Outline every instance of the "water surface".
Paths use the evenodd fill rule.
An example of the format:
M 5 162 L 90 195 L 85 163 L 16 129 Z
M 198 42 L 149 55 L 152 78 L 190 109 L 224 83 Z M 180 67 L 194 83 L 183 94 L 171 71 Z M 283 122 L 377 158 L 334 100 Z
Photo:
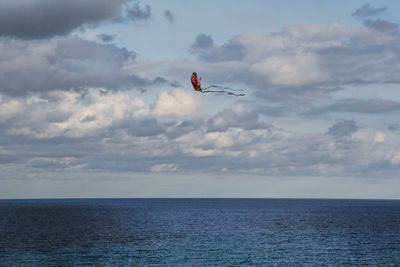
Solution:
M 129 266 L 314 266 L 360 266 L 364 265 L 381 266 L 400 266 L 400 201 L 378 200 L 315 200 L 293 199 L 77 199 L 61 200 L 0 200 L 0 265 L 5 266 L 67 266 L 76 265 Z

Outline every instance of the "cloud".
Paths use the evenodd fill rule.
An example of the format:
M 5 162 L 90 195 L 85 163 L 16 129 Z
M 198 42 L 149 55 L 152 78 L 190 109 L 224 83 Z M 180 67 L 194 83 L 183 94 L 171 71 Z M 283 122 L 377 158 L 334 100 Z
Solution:
M 11 115 L 7 114 L 0 121 L 1 134 L 4 138 L 0 142 L 6 142 L 8 147 L 12 147 L 11 151 L 17 151 L 18 155 L 2 153 L 2 162 L 15 161 L 16 157 L 27 163 L 26 167 L 53 170 L 58 170 L 74 168 L 100 168 L 99 161 L 103 168 L 145 171 L 149 169 L 160 160 L 164 160 L 164 165 L 152 168 L 153 171 L 166 171 L 171 165 L 166 164 L 168 153 L 164 152 L 169 147 L 165 142 L 170 138 L 175 138 L 196 126 L 179 121 L 164 115 L 171 115 L 168 110 L 162 109 L 168 113 L 159 114 L 160 105 L 148 106 L 139 98 L 131 99 L 126 95 L 120 92 L 113 92 L 105 93 L 95 89 L 89 89 L 86 93 L 54 91 L 44 97 L 34 96 L 24 98 L 18 98 L 17 102 L 21 102 L 21 108 Z M 183 96 L 177 90 L 172 96 L 178 98 L 178 107 L 181 112 L 187 112 L 191 107 L 187 106 L 179 107 L 179 99 Z M 65 164 L 59 160 L 68 157 L 73 159 L 74 164 Z M 13 102 L 14 98 L 2 97 L 3 103 Z M 165 102 L 161 93 L 158 104 Z M 133 165 L 127 161 L 137 160 L 138 165 Z M 61 116 L 68 111 L 73 113 L 66 116 Z M 29 147 L 30 153 L 23 152 Z M 131 146 L 126 146 L 126 142 L 131 142 Z M 160 140 L 154 139 L 155 136 L 160 136 Z M 155 158 L 146 162 L 148 157 Z M 165 121 L 160 123 L 158 117 Z M 171 110 L 172 115 L 178 114 Z M 24 145 L 19 146 L 24 139 Z M 123 157 L 122 151 L 127 154 Z M 8 151 L 5 147 L 2 151 Z
M 47 41 L 38 41 L 26 42 L 18 40 L 3 40 L 0 44 L 0 92 L 16 96 L 35 92 L 44 93 L 55 90 L 70 90 L 81 91 L 89 87 L 105 88 L 111 90 L 141 88 L 155 84 L 166 82 L 163 78 L 157 77 L 152 80 L 144 79 L 123 69 L 128 65 L 134 65 L 135 53 L 124 48 L 120 48 L 111 44 L 101 44 L 80 39 L 76 37 L 67 37 L 69 38 L 54 39 Z
M 162 92 L 159 96 L 155 108 L 154 112 L 160 116 L 179 115 L 183 116 L 186 115 L 190 115 L 194 113 L 199 109 L 200 105 L 198 99 L 191 94 L 181 90 L 175 89 L 172 93 Z
M 305 113 L 305 114 L 310 115 L 318 115 L 331 112 L 347 112 L 362 113 L 373 114 L 391 112 L 400 110 L 400 102 L 390 100 L 386 100 L 377 98 L 371 99 L 355 99 L 352 98 L 348 99 L 343 99 L 339 100 L 332 104 L 324 106 L 315 107 Z
M 204 34 L 199 34 L 196 38 L 195 42 L 191 45 L 190 52 L 198 55 L 200 59 L 209 62 L 213 62 L 235 60 L 240 60 L 243 58 L 242 45 L 234 40 L 232 40 L 225 44 L 220 45 L 214 44 L 212 37 L 208 35 Z
M 211 80 L 222 80 L 227 83 L 243 83 L 256 89 L 256 95 L 269 101 L 276 101 L 281 102 L 291 98 L 296 99 L 313 97 L 317 98 L 324 97 L 333 91 L 340 90 L 346 85 L 360 85 L 374 83 L 400 83 L 398 74 L 400 66 L 395 59 L 400 56 L 399 51 L 400 36 L 388 30 L 380 31 L 377 27 L 391 28 L 378 21 L 367 27 L 353 27 L 336 23 L 328 24 L 299 24 L 286 26 L 281 31 L 267 34 L 240 33 L 224 43 L 215 43 L 210 35 L 199 34 L 190 48 L 190 52 L 196 55 L 201 62 L 197 64 L 199 70 Z
M 69 138 L 79 138 L 94 133 L 98 130 L 112 125 L 114 122 L 125 118 L 125 113 L 132 114 L 144 114 L 147 112 L 140 100 L 132 101 L 125 95 L 121 93 L 109 93 L 105 94 L 95 89 L 90 89 L 84 94 L 73 92 L 54 91 L 42 96 L 33 95 L 25 98 L 18 98 L 18 99 L 3 97 L 3 103 L 7 103 L 17 101 L 19 105 L 19 109 L 14 112 L 12 116 L 6 115 L 0 119 L 3 123 L 2 127 L 4 134 L 16 136 L 26 136 L 30 138 L 41 139 L 49 139 L 58 137 Z
M 28 161 L 27 166 L 27 167 L 31 168 L 44 169 L 69 169 L 75 167 L 79 167 L 79 160 L 78 162 L 75 158 L 65 157 L 63 158 L 56 158 L 58 159 L 50 158 L 34 158 Z
M 398 34 L 399 32 L 399 25 L 385 20 L 379 19 L 375 20 L 366 20 L 364 21 L 364 25 L 370 28 L 380 32 L 385 32 L 389 34 Z
M 174 23 L 175 19 L 175 17 L 173 13 L 169 10 L 165 10 L 164 13 L 164 15 L 165 19 L 171 23 Z
M 103 42 L 111 42 L 115 39 L 116 35 L 102 34 L 98 34 L 96 37 Z
M 352 16 L 360 18 L 363 20 L 363 24 L 367 27 L 375 30 L 381 32 L 385 32 L 393 35 L 394 34 L 398 34 L 399 32 L 399 25 L 382 19 L 372 19 L 368 18 L 382 13 L 387 10 L 387 7 L 375 8 L 371 7 L 369 4 L 365 4 L 365 5 L 355 11 L 352 15 Z
M 213 47 L 213 40 L 211 36 L 209 35 L 203 34 L 199 34 L 196 38 L 195 42 L 191 45 L 191 48 L 194 53 L 198 53 L 198 49 L 207 49 Z
M 365 176 L 367 168 L 370 176 L 376 173 L 389 176 L 398 174 L 398 168 L 389 162 L 397 162 L 394 156 L 399 147 L 385 142 L 385 132 L 379 131 L 372 135 L 360 130 L 353 120 L 342 121 L 329 128 L 329 134 L 301 134 L 281 129 L 265 121 L 243 103 L 233 105 L 229 108 L 210 116 L 197 116 L 197 109 L 178 101 L 182 99 L 189 99 L 195 95 L 181 91 L 161 92 L 156 102 L 146 104 L 141 98 L 132 98 L 121 92 L 102 92 L 96 89 L 89 89 L 84 93 L 76 92 L 54 91 L 45 96 L 33 95 L 22 98 L 3 96 L 0 107 L 12 104 L 20 107 L 11 113 L 1 113 L 0 122 L 0 165 L 13 163 L 13 168 L 51 172 L 104 170 L 114 172 L 183 172 L 200 173 L 221 172 L 222 168 L 227 173 L 282 176 L 313 175 L 325 176 L 340 175 Z M 179 112 L 173 111 L 175 104 Z M 378 165 L 377 161 L 387 163 Z
M 81 121 L 82 122 L 91 122 L 96 120 L 96 116 L 94 115 L 88 115 L 84 117 Z
M 2 131 L 5 135 L 16 136 L 45 140 L 56 138 L 82 138 L 89 136 L 106 134 L 102 130 L 106 130 L 107 134 L 118 135 L 122 133 L 127 136 L 143 137 L 156 136 L 163 133 L 169 138 L 175 138 L 198 127 L 196 122 L 189 119 L 198 114 L 201 102 L 192 94 L 177 89 L 172 92 L 161 92 L 156 102 L 151 105 L 147 105 L 139 98 L 133 99 L 121 92 L 103 92 L 94 88 L 90 88 L 84 92 L 73 92 L 55 91 L 42 95 L 33 95 L 22 98 L 17 98 L 2 96 L 0 108 L 6 108 L 15 105 L 16 109 L 9 113 L 4 112 L 0 109 L 0 124 Z M 187 118 L 181 121 L 176 118 Z
M 134 21 L 139 20 L 147 20 L 152 16 L 151 11 L 151 7 L 148 5 L 146 5 L 144 10 L 140 8 L 141 7 L 137 4 L 136 4 L 132 7 L 131 7 L 126 11 L 127 15 L 128 18 Z
M 158 164 L 151 166 L 150 171 L 155 172 L 173 172 L 177 170 L 179 168 L 177 164 Z
M 349 136 L 353 133 L 357 131 L 359 127 L 356 124 L 354 120 L 344 120 L 346 121 L 339 122 L 330 127 L 328 131 L 328 134 L 334 135 L 336 137 Z
M 220 131 L 225 131 L 232 127 L 236 127 L 249 130 L 256 129 L 261 129 L 270 127 L 267 124 L 259 122 L 259 118 L 257 113 L 249 111 L 245 106 L 238 104 L 228 109 L 225 109 L 208 119 L 207 124 L 209 132 Z
M 113 123 L 108 127 L 108 131 L 113 134 L 121 134 L 121 129 L 125 135 L 133 137 L 154 137 L 159 135 L 165 133 L 166 130 L 166 126 L 160 123 L 156 118 L 152 117 L 146 117 L 142 118 L 134 117 L 130 117 L 128 116 Z
M 312 24 L 292 25 L 272 34 L 241 33 L 224 43 L 217 43 L 210 35 L 199 34 L 190 48 L 190 52 L 199 57 L 196 68 L 210 80 L 245 85 L 256 90 L 254 95 L 266 102 L 282 102 L 257 104 L 242 101 L 217 111 L 205 110 L 202 100 L 205 96 L 181 89 L 178 84 L 171 90 L 166 79 L 157 75 L 165 62 L 136 62 L 135 52 L 109 44 L 99 43 L 68 36 L 54 38 L 47 40 L 25 40 L 6 38 L 0 39 L 0 165 L 13 163 L 16 169 L 45 170 L 61 172 L 79 169 L 84 171 L 101 170 L 116 172 L 160 172 L 223 173 L 281 176 L 293 175 L 346 176 L 363 176 L 367 174 L 397 175 L 396 158 L 397 145 L 388 144 L 385 133 L 379 130 L 372 134 L 358 127 L 354 120 L 345 120 L 332 125 L 326 133 L 298 133 L 278 128 L 272 120 L 261 115 L 284 117 L 304 110 L 315 104 L 314 98 L 325 97 L 333 91 L 341 90 L 346 85 L 389 82 L 398 83 L 398 64 L 399 38 L 392 30 L 381 31 L 377 28 L 391 26 L 371 22 L 368 27 L 352 27 L 339 24 L 318 25 Z M 307 112 L 312 115 L 331 112 L 381 113 L 399 110 L 399 105 L 396 101 L 380 99 L 359 100 L 350 98 L 339 100 L 329 105 L 313 107 Z M 135 88 L 144 90 L 157 84 L 159 94 L 155 100 L 139 98 L 120 90 Z M 138 6 L 123 7 L 130 12 L 131 18 L 148 19 L 152 16 L 150 7 L 143 9 Z M 189 65 L 193 67 L 192 62 L 172 62 L 167 73 L 186 73 Z
M 357 17 L 361 17 L 361 18 L 378 15 L 379 14 L 387 10 L 387 9 L 386 5 L 385 7 L 375 8 L 369 5 L 370 4 L 366 4 L 364 5 L 356 10 L 356 11 L 352 13 L 352 16 Z
M 392 124 L 388 126 L 388 130 L 393 131 L 399 131 L 400 129 L 400 124 L 396 123 L 394 124 Z
M 47 113 L 45 117 L 45 121 L 51 123 L 60 123 L 64 122 L 68 120 L 72 114 L 72 112 L 65 110 L 54 110 L 53 112 L 49 113 Z M 87 118 L 83 119 L 86 120 L 87 120 Z
M 400 165 L 400 154 L 397 154 L 393 155 L 390 159 L 390 163 L 394 165 Z
M 374 139 L 374 141 L 377 143 L 381 143 L 385 142 L 386 133 L 382 132 L 383 131 L 379 131 L 375 134 Z
M 128 0 L 117 0 L 113 1 L 101 0 L 71 0 L 67 2 L 62 0 L 38 0 L 34 1 L 26 0 L 17 0 L 15 1 L 0 1 L 0 36 L 7 36 L 24 39 L 37 39 L 50 38 L 56 36 L 65 35 L 80 27 L 87 26 L 94 26 L 103 22 L 118 22 L 123 20 L 125 16 L 130 20 L 147 19 L 150 14 L 150 7 L 146 7 L 146 11 L 143 12 L 137 5 L 129 9 Z

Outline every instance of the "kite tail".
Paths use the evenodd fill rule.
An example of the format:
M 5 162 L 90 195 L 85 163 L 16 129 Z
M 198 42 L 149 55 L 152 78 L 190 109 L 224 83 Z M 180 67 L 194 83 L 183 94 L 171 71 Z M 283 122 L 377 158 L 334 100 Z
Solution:
M 234 89 L 230 87 L 226 87 L 215 85 L 211 85 L 203 89 L 203 93 L 218 93 L 231 95 L 236 96 L 243 96 L 246 94 L 242 93 L 232 93 L 235 92 L 240 92 L 244 90 L 240 89 Z M 208 90 L 211 88 L 215 88 L 218 90 Z
M 229 92 L 230 91 L 220 90 L 207 90 L 203 89 L 202 93 L 218 93 L 231 95 L 236 96 L 243 96 L 246 94 L 242 93 L 238 93 L 240 94 Z M 207 88 L 209 88 L 208 86 Z
M 225 87 L 217 85 L 211 85 L 203 89 L 206 90 L 210 88 L 217 88 L 223 90 L 238 91 L 245 91 L 242 89 L 236 89 L 229 87 Z

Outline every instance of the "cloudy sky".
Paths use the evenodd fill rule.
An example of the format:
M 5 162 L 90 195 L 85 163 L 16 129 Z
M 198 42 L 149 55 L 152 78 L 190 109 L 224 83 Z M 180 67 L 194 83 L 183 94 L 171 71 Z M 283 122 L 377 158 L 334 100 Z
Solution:
M 12 1 L 0 0 L 0 198 L 97 197 L 313 197 L 340 198 L 400 198 L 400 15 L 400 4 L 395 1 L 291 1 L 173 0 L 169 1 L 95 0 L 20 0 Z M 201 76 L 203 85 L 215 84 L 245 89 L 246 96 L 242 97 L 194 92 L 189 80 L 193 70 Z

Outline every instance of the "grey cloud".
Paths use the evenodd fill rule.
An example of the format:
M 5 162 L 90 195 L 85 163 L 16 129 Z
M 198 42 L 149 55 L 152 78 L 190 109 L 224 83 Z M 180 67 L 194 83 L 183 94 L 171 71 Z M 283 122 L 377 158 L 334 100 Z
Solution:
M 50 112 L 46 114 L 45 119 L 46 122 L 53 123 L 59 123 L 67 121 L 72 114 L 72 112 L 68 112 L 62 111 L 57 110 L 57 111 Z
M 379 19 L 375 20 L 365 20 L 364 23 L 367 27 L 374 29 L 381 32 L 394 33 L 399 33 L 399 25 L 385 20 Z
M 132 7 L 131 7 L 126 11 L 127 17 L 134 21 L 139 20 L 147 20 L 152 16 L 151 11 L 151 7 L 148 5 L 147 4 L 144 10 L 140 8 L 141 7 L 137 4 L 136 4 Z
M 142 158 L 130 157 L 125 156 L 118 154 L 113 154 L 107 153 L 109 154 L 104 154 L 89 158 L 87 161 L 87 168 L 97 170 L 103 170 L 115 172 L 146 172 L 151 165 L 151 161 L 149 162 Z
M 91 122 L 96 120 L 96 116 L 94 115 L 88 115 L 84 117 L 81 121 L 82 122 Z
M 359 127 L 356 124 L 354 120 L 344 120 L 346 121 L 339 122 L 330 127 L 327 133 L 336 136 L 334 137 L 339 137 L 348 136 L 357 131 Z
M 46 42 L 42 41 L 37 41 L 28 43 L 23 41 L 11 40 L 0 42 L 0 92 L 6 93 L 10 95 L 22 95 L 34 92 L 46 92 L 54 90 L 82 90 L 88 87 L 98 87 L 110 89 L 128 89 L 142 87 L 155 83 L 166 82 L 161 78 L 157 78 L 153 81 L 143 79 L 133 74 L 128 74 L 121 69 L 126 64 L 134 64 L 135 53 L 124 48 L 120 48 L 114 45 L 109 45 L 88 41 L 73 37 L 69 38 L 55 39 Z
M 165 19 L 171 23 L 174 23 L 175 19 L 174 15 L 170 10 L 166 10 L 165 9 L 164 14 Z
M 365 113 L 370 114 L 391 112 L 400 110 L 400 102 L 375 98 L 376 99 L 345 99 L 339 100 L 332 104 L 324 106 L 315 107 L 304 113 L 310 115 L 317 115 L 325 113 L 334 112 L 344 112 Z
M 213 41 L 212 36 L 204 34 L 199 34 L 196 38 L 195 42 L 191 45 L 190 52 L 198 55 L 199 59 L 208 62 L 216 62 L 223 61 L 240 60 L 244 57 L 243 45 L 238 42 L 231 40 L 227 43 L 220 46 L 216 46 Z
M 103 42 L 111 42 L 115 39 L 116 35 L 103 34 L 99 34 L 98 33 L 97 38 Z
M 117 0 L 113 1 L 103 0 L 71 0 L 67 1 L 59 0 L 37 0 L 33 1 L 27 0 L 18 0 L 14 1 L 0 1 L 0 36 L 8 36 L 25 39 L 36 39 L 47 38 L 60 35 L 65 35 L 78 28 L 85 25 L 93 25 L 105 21 L 114 21 L 121 20 L 123 11 L 127 0 Z
M 189 51 L 197 56 L 199 60 L 203 61 L 205 74 L 212 80 L 224 78 L 224 82 L 237 83 L 243 83 L 252 86 L 256 89 L 255 95 L 268 101 L 285 102 L 290 98 L 294 99 L 317 98 L 325 97 L 334 91 L 343 90 L 345 85 L 361 85 L 375 83 L 400 83 L 400 79 L 398 75 L 400 68 L 396 58 L 400 56 L 400 36 L 391 32 L 397 26 L 379 21 L 371 22 L 370 27 L 352 27 L 335 23 L 331 24 L 310 24 L 292 25 L 285 27 L 279 32 L 268 34 L 260 34 L 242 33 L 222 44 L 215 44 L 211 37 L 203 34 L 197 36 Z M 376 30 L 372 28 L 385 28 L 385 31 Z
M 16 164 L 21 163 L 19 164 L 24 163 L 24 161 L 20 156 L 16 155 L 10 155 L 0 154 L 0 164 L 7 164 L 12 163 Z
M 130 135 L 139 137 L 160 135 L 158 134 L 164 133 L 165 130 L 163 126 L 159 124 L 155 118 L 150 118 L 146 119 L 129 119 L 122 121 L 121 120 L 122 128 L 125 128 Z M 121 128 L 120 126 L 116 129 Z
M 209 35 L 203 34 L 199 34 L 196 38 L 195 42 L 191 45 L 191 49 L 196 51 L 198 49 L 207 49 L 212 47 L 213 45 L 213 40 L 211 36 Z
M 86 125 L 76 128 L 76 120 L 72 120 L 72 126 L 83 134 L 70 137 L 64 132 L 45 138 L 47 131 L 53 132 L 55 126 L 46 122 L 47 113 L 54 112 L 54 107 L 60 106 L 60 111 L 71 99 L 65 99 L 59 103 L 50 102 L 45 99 L 38 101 L 36 97 L 31 97 L 18 115 L 14 116 L 7 121 L 0 121 L 0 164 L 14 163 L 17 168 L 32 168 L 44 171 L 55 171 L 60 172 L 77 168 L 84 171 L 93 170 L 105 170 L 115 172 L 127 171 L 132 172 L 146 172 L 154 166 L 171 166 L 179 172 L 220 172 L 222 168 L 227 168 L 227 173 L 247 173 L 282 176 L 291 175 L 321 175 L 325 176 L 336 175 L 365 175 L 364 170 L 382 160 L 392 148 L 396 152 L 398 147 L 389 148 L 383 144 L 375 144 L 371 141 L 354 138 L 336 138 L 348 136 L 359 129 L 353 120 L 342 121 L 329 128 L 329 134 L 298 134 L 280 129 L 263 121 L 253 112 L 240 105 L 235 105 L 209 118 L 188 118 L 181 122 L 178 118 L 160 119 L 154 114 L 141 115 L 137 117 L 132 115 L 135 109 L 124 112 L 122 116 L 112 117 L 111 125 L 109 117 L 98 118 L 95 130 L 87 130 Z M 90 93 L 103 98 L 103 105 L 110 102 L 114 93 L 102 95 L 93 89 L 86 97 L 74 100 L 78 114 L 85 114 L 91 107 L 84 101 L 91 98 Z M 398 167 L 382 165 L 374 171 L 387 175 L 398 172 Z M 36 131 L 36 136 L 28 134 L 14 135 L 6 130 L 11 128 Z M 97 113 L 102 117 L 109 113 L 107 107 Z M 118 97 L 112 101 L 119 101 L 120 93 L 116 93 Z M 123 105 L 131 103 L 124 101 Z
M 263 105 L 265 106 L 258 106 L 255 110 L 256 112 L 267 116 L 276 117 L 286 117 L 290 115 L 294 112 L 293 108 L 290 106 L 269 106 Z
M 146 171 L 155 164 L 179 164 L 179 168 L 187 171 L 210 172 L 219 171 L 223 166 L 235 173 L 242 172 L 259 173 L 269 175 L 297 175 L 302 174 L 335 175 L 360 174 L 361 170 L 388 153 L 369 153 L 380 147 L 375 147 L 366 141 L 335 137 L 347 136 L 359 129 L 353 120 L 338 122 L 330 128 L 327 134 L 302 135 L 278 129 L 260 119 L 259 110 L 253 111 L 230 108 L 209 117 L 181 121 L 177 119 L 159 120 L 154 114 L 144 115 L 139 118 L 130 115 L 132 111 L 123 112 L 122 118 L 105 116 L 105 120 L 112 119 L 112 124 L 100 126 L 94 130 L 86 131 L 86 127 L 97 123 L 78 124 L 101 118 L 94 115 L 78 116 L 77 128 L 53 133 L 53 123 L 60 122 L 69 118 L 67 114 L 54 112 L 52 108 L 66 100 L 50 93 L 55 89 L 81 91 L 79 99 L 82 106 L 99 101 L 87 94 L 84 87 L 95 86 L 106 87 L 100 97 L 106 97 L 112 94 L 113 88 L 140 87 L 150 84 L 168 82 L 162 77 L 146 80 L 123 72 L 122 66 L 132 63 L 136 55 L 128 50 L 111 45 L 99 44 L 74 38 L 52 39 L 48 42 L 36 41 L 28 43 L 17 40 L 0 41 L 0 92 L 19 96 L 38 91 L 41 98 L 36 105 L 25 109 L 20 113 L 0 121 L 0 146 L 13 154 L 0 153 L 0 162 L 17 162 L 23 160 L 19 168 L 27 166 L 38 168 L 62 168 L 67 162 L 62 157 L 79 158 L 79 163 L 90 169 Z M 209 74 L 229 82 L 242 82 L 256 86 L 257 94 L 266 100 L 308 106 L 307 98 L 324 96 L 346 84 L 353 83 L 393 81 L 398 75 L 397 62 L 385 59 L 396 58 L 397 38 L 365 28 L 361 29 L 334 25 L 330 28 L 325 26 L 304 25 L 269 35 L 238 36 L 225 44 L 215 44 L 210 36 L 195 42 L 192 48 L 199 57 L 205 61 Z M 332 110 L 369 113 L 380 113 L 398 109 L 398 102 L 372 101 L 361 102 L 351 99 L 318 108 L 323 113 Z M 275 116 L 285 116 L 285 105 L 264 108 L 264 114 Z M 70 137 L 74 131 L 79 133 L 78 137 Z M 59 157 L 58 161 L 48 160 L 53 157 Z M 33 105 L 24 101 L 23 107 Z M 218 143 L 216 136 L 222 139 L 222 144 Z M 387 147 L 382 151 L 386 152 L 393 148 Z M 228 46 L 237 43 L 238 47 Z M 18 133 L 8 131 L 15 129 Z
M 365 17 L 377 15 L 387 10 L 387 9 L 386 5 L 385 7 L 375 8 L 369 5 L 370 4 L 366 4 L 364 5 L 356 10 L 356 11 L 352 13 L 352 16 L 359 17 Z
M 394 132 L 399 131 L 400 131 L 400 124 L 398 123 L 393 124 L 389 125 L 387 129 L 391 131 L 396 131 Z
M 175 139 L 183 135 L 193 132 L 203 126 L 203 122 L 201 121 L 189 120 L 185 120 L 183 121 L 175 122 L 167 126 L 165 133 L 166 136 L 170 139 Z
M 44 158 L 34 158 L 28 162 L 27 167 L 33 168 L 46 169 L 65 169 L 70 167 L 74 165 L 69 161 L 64 159 Z
M 209 132 L 220 131 L 225 131 L 231 128 L 242 128 L 247 130 L 258 129 L 265 129 L 270 126 L 265 123 L 260 122 L 259 119 L 258 113 L 248 111 L 248 110 L 237 111 L 237 110 L 231 108 L 225 109 L 212 117 L 207 121 L 207 128 Z
M 154 78 L 153 81 L 154 84 L 160 84 L 165 83 L 169 80 L 166 80 L 165 78 L 158 76 Z
M 294 108 L 298 108 L 301 106 L 310 106 L 312 103 L 311 99 L 315 97 L 324 97 L 335 91 L 342 90 L 338 87 L 328 86 L 318 86 L 314 85 L 306 86 L 275 86 L 277 85 L 266 86 L 260 78 L 251 74 L 247 76 L 234 77 L 237 79 L 245 81 L 259 89 L 253 94 L 260 98 L 268 100 L 268 102 L 282 102 L 286 106 L 285 111 L 293 110 Z M 269 114 L 268 109 L 266 109 L 266 114 Z M 276 108 L 275 111 L 279 111 Z
M 43 168 L 64 168 L 69 166 L 78 164 L 79 159 L 83 159 L 88 155 L 92 153 L 97 153 L 100 144 L 98 142 L 94 147 L 92 141 L 89 139 L 75 139 L 59 137 L 43 140 L 36 140 L 29 137 L 17 136 L 9 136 L 5 133 L 2 133 L 2 139 L 0 140 L 0 144 L 4 144 L 12 153 L 8 154 L 0 154 L 0 164 L 4 164 L 11 163 L 24 165 L 28 167 Z M 66 161 L 65 158 L 72 158 L 76 160 L 70 161 Z
M 110 131 L 115 134 L 122 130 L 126 132 L 128 135 L 136 137 L 153 137 L 159 135 L 163 135 L 170 139 L 175 139 L 183 135 L 191 132 L 202 126 L 202 124 L 196 121 L 177 121 L 159 122 L 156 118 L 152 117 L 137 118 L 127 117 L 112 124 L 108 129 Z

